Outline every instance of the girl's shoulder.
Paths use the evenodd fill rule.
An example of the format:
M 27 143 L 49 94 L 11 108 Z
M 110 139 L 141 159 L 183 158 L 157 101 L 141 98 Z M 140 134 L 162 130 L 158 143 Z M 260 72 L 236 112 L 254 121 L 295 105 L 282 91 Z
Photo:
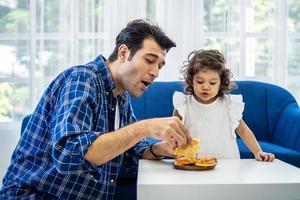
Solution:
M 181 110 L 183 109 L 184 105 L 185 105 L 189 102 L 190 102 L 191 95 L 187 95 L 182 92 L 175 91 L 173 95 L 173 104 L 174 108 L 178 110 L 178 109 Z
M 226 97 L 229 103 L 230 113 L 233 118 L 233 119 L 240 120 L 242 118 L 242 114 L 244 110 L 244 104 L 242 95 L 238 95 L 228 94 Z
M 175 91 L 173 95 L 173 103 L 176 102 L 181 103 L 186 102 L 190 95 L 187 95 L 182 92 Z
M 240 95 L 232 94 L 228 94 L 224 96 L 232 102 L 230 103 L 244 103 L 243 100 L 243 96 L 239 94 Z

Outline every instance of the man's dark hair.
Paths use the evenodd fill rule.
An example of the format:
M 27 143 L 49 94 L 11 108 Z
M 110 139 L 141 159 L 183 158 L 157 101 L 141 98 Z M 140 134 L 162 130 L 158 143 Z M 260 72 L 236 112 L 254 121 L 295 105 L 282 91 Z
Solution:
M 158 43 L 161 48 L 166 50 L 168 52 L 170 48 L 175 47 L 176 45 L 171 39 L 167 37 L 165 33 L 161 30 L 161 28 L 156 25 L 153 24 L 149 21 L 144 20 L 140 19 L 138 19 L 128 23 L 126 27 L 123 29 L 121 31 L 116 38 L 115 48 L 111 55 L 109 56 L 108 61 L 112 62 L 116 60 L 118 55 L 118 51 L 119 47 L 123 44 L 127 45 L 130 51 L 129 60 L 133 57 L 138 50 L 142 48 L 143 42 L 145 38 L 153 39 Z

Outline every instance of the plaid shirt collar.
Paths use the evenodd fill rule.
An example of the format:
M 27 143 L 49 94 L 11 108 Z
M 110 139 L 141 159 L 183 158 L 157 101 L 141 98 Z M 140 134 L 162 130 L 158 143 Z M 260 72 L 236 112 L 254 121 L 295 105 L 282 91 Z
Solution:
M 116 86 L 115 82 L 112 77 L 111 73 L 106 63 L 106 60 L 104 56 L 100 55 L 98 55 L 93 61 L 87 64 L 87 65 L 92 64 L 91 66 L 93 70 L 98 70 L 94 68 L 100 66 L 101 70 L 100 69 L 100 74 L 102 77 L 106 77 L 104 80 L 105 90 L 108 92 L 112 92 L 114 95 L 115 89 L 116 91 Z M 113 95 L 117 98 L 121 98 L 124 100 L 126 100 L 128 92 L 124 91 L 119 95 L 117 96 Z

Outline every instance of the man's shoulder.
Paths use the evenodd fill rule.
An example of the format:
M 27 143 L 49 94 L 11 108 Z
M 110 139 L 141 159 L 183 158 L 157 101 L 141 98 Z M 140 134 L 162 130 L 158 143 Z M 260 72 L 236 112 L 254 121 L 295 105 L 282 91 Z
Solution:
M 104 76 L 108 74 L 108 70 L 105 63 L 105 59 L 103 56 L 99 55 L 95 58 L 95 59 L 85 64 L 77 65 L 71 67 L 63 72 L 64 73 L 70 74 L 74 76 L 80 75 L 80 76 L 99 77 L 100 74 L 100 77 Z
M 74 77 L 79 76 L 90 78 L 95 78 L 99 76 L 99 71 L 97 71 L 95 67 L 90 64 L 86 64 L 88 65 L 79 65 L 71 67 L 71 71 L 70 76 Z

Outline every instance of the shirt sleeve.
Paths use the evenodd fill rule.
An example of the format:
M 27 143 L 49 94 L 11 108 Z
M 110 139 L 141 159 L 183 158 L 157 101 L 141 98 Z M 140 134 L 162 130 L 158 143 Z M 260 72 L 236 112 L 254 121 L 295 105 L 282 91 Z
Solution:
M 185 115 L 186 103 L 187 99 L 186 95 L 185 95 L 181 92 L 174 91 L 176 92 L 173 95 L 173 103 L 174 109 L 176 109 L 181 116 L 183 119 Z
M 239 125 L 239 121 L 243 118 L 244 104 L 242 95 L 229 95 L 230 107 L 231 125 L 233 129 L 231 130 L 235 130 Z
M 78 75 L 74 75 L 67 81 L 60 93 L 61 97 L 56 104 L 57 108 L 57 113 L 53 116 L 57 116 L 53 120 L 53 130 L 54 134 L 52 140 L 53 141 L 52 152 L 54 163 L 58 171 L 62 173 L 79 173 L 88 171 L 93 165 L 83 158 L 89 147 L 101 132 L 93 132 L 93 122 L 95 118 L 93 110 L 97 110 L 98 102 L 96 104 L 96 95 L 97 95 L 95 83 L 91 76 Z
M 150 145 L 149 141 L 146 139 L 144 139 L 140 141 L 135 145 L 131 148 L 126 151 L 124 155 L 122 170 L 125 170 L 126 173 L 130 173 L 137 174 L 138 166 L 138 160 L 141 159 L 144 153 L 144 152 Z M 131 104 L 129 106 L 129 111 L 127 116 L 130 120 L 129 119 L 129 123 L 133 123 L 137 121 L 132 109 Z
M 142 158 L 143 155 L 145 150 L 150 146 L 150 144 L 147 139 L 144 139 L 142 140 L 135 145 L 130 149 L 129 150 L 128 152 L 132 151 L 133 155 L 134 155 L 138 158 Z M 133 112 L 133 110 L 131 104 L 129 104 L 129 109 L 128 116 L 130 119 L 130 123 L 133 123 L 137 121 L 137 120 Z

